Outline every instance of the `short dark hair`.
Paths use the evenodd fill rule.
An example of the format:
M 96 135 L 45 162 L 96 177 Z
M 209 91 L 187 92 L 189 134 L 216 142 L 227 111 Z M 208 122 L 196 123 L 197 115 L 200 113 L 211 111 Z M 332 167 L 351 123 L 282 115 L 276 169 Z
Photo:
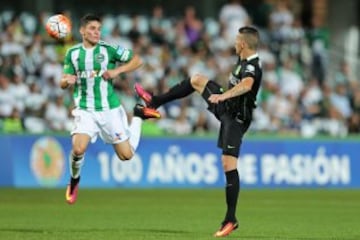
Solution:
M 258 34 L 258 30 L 256 28 L 249 26 L 246 26 L 239 28 L 239 33 L 245 33 Z
M 87 25 L 90 21 L 94 21 L 101 22 L 101 21 L 100 17 L 94 14 L 87 14 L 83 16 L 80 21 L 80 26 L 83 27 Z
M 240 28 L 239 29 L 238 31 L 241 35 L 242 33 L 245 37 L 245 40 L 249 47 L 250 48 L 254 50 L 256 50 L 258 46 L 259 42 L 260 39 L 258 30 L 256 28 L 249 26 L 245 26 Z

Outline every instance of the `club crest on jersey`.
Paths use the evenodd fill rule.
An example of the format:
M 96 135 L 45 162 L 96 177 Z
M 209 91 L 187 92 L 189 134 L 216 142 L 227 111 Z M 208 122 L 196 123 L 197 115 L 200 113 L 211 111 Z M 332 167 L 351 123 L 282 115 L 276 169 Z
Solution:
M 104 54 L 100 53 L 98 54 L 96 54 L 95 57 L 95 61 L 98 63 L 100 63 L 104 61 L 105 59 L 105 58 Z

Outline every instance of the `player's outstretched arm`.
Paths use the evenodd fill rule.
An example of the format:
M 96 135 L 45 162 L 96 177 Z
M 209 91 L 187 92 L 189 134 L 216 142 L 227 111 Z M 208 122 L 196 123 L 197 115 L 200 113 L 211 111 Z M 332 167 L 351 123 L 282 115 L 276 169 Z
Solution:
M 130 61 L 125 64 L 121 65 L 120 66 L 116 68 L 111 70 L 107 70 L 103 75 L 103 77 L 105 80 L 112 79 L 121 74 L 122 73 L 131 72 L 137 69 L 141 66 L 143 62 L 141 58 L 136 54 L 135 54 Z
M 254 82 L 254 78 L 250 77 L 246 77 L 240 82 L 232 88 L 228 90 L 221 94 L 212 94 L 209 98 L 208 100 L 211 102 L 216 104 L 230 98 L 236 97 L 246 93 L 251 90 Z

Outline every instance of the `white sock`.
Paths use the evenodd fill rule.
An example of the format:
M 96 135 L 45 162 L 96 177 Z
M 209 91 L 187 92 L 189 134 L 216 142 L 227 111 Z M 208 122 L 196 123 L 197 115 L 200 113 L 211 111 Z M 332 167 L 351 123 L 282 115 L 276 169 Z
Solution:
M 80 175 L 82 166 L 84 162 L 84 155 L 79 156 L 75 156 L 72 152 L 70 155 L 70 173 L 72 178 L 78 178 Z
M 138 146 L 140 139 L 141 134 L 141 130 L 142 122 L 143 120 L 139 117 L 134 116 L 132 119 L 130 126 L 129 125 L 131 136 L 130 134 L 129 142 L 131 146 L 132 147 L 134 152 L 135 152 Z

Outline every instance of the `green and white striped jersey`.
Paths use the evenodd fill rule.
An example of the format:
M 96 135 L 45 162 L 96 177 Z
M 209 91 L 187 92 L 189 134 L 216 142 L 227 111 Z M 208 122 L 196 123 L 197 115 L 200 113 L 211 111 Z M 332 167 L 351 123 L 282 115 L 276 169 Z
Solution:
M 101 77 L 106 70 L 116 68 L 116 62 L 125 63 L 131 60 L 133 56 L 133 51 L 119 46 L 114 46 L 101 41 L 95 47 L 88 49 L 84 48 L 82 44 L 78 44 L 68 49 L 64 61 L 63 73 L 66 74 L 77 75 L 77 81 L 74 86 L 73 98 L 77 108 L 93 111 L 102 111 L 115 108 L 120 105 L 120 101 L 114 90 L 112 80 L 105 80 Z

